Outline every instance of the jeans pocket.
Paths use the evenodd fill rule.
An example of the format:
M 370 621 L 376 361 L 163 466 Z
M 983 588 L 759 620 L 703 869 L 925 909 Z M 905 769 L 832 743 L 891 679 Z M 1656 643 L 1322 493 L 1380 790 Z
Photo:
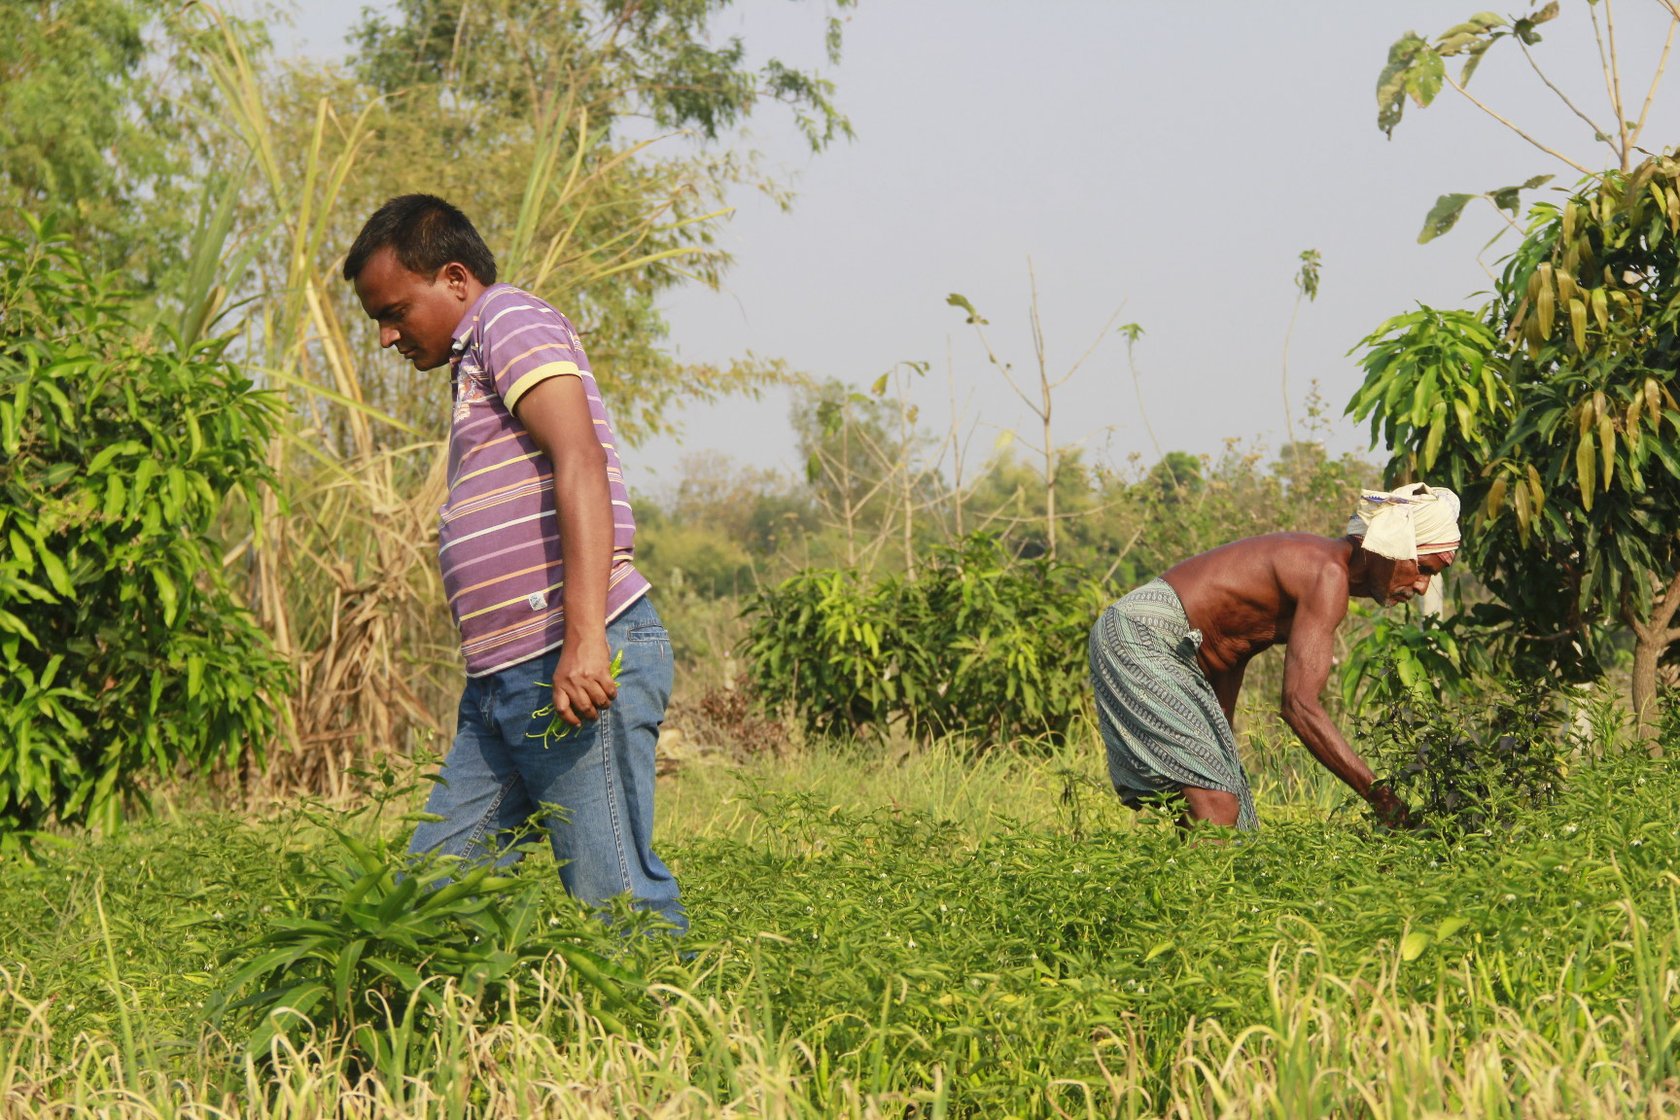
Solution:
M 665 626 L 655 624 L 636 626 L 629 630 L 625 639 L 630 642 L 669 642 L 669 636 Z

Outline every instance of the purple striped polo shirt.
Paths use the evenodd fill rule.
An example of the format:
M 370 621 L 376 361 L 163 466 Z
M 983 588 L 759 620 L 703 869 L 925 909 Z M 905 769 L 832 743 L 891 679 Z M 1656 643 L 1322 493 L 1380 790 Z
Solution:
M 613 514 L 613 558 L 607 598 L 607 621 L 613 620 L 647 591 L 649 584 L 633 565 L 634 520 L 609 419 L 577 333 L 565 316 L 541 299 L 510 284 L 488 286 L 454 330 L 454 403 L 448 450 L 448 495 L 441 509 L 439 553 L 445 592 L 461 635 L 468 677 L 491 674 L 560 646 L 566 633 L 561 594 L 564 576 L 551 463 L 513 413 L 521 397 L 540 381 L 560 375 L 580 378 L 605 456 Z

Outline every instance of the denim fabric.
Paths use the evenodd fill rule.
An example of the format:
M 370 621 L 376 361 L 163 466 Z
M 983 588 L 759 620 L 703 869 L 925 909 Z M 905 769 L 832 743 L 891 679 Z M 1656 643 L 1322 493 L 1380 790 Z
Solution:
M 469 678 L 460 704 L 456 736 L 425 808 L 444 819 L 419 824 L 409 849 L 512 864 L 524 854 L 511 835 L 544 806 L 559 806 L 564 812 L 542 818 L 562 881 L 571 895 L 594 905 L 628 892 L 637 908 L 657 911 L 683 931 L 687 923 L 674 876 L 652 850 L 655 745 L 674 678 L 670 638 L 646 595 L 607 626 L 609 648 L 623 653 L 616 698 L 597 720 L 562 738 L 542 737 L 551 717 L 533 718 L 533 713 L 550 704 L 552 675 L 560 653 L 555 650 L 485 677 Z

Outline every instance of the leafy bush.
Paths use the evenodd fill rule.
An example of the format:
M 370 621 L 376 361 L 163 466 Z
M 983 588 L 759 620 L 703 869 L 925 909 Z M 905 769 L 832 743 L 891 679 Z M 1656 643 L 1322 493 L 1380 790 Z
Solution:
M 276 1036 L 296 1041 L 312 1030 L 347 1037 L 354 1059 L 399 1078 L 415 1046 L 435 1031 L 446 1006 L 445 981 L 477 1001 L 481 1015 L 506 1016 L 518 981 L 548 960 L 560 958 L 597 1018 L 611 1029 L 625 1029 L 615 1013 L 635 1009 L 630 997 L 646 989 L 642 974 L 609 958 L 642 949 L 574 903 L 547 896 L 553 873 L 506 876 L 489 862 L 463 867 L 457 859 L 408 856 L 400 847 L 326 823 L 327 845 L 306 853 L 292 852 L 287 891 L 276 907 L 287 911 L 266 933 L 222 955 L 230 968 L 215 1006 L 218 1013 L 249 1025 L 248 1052 L 266 1056 Z M 624 921 L 649 921 L 646 915 L 623 915 Z
M 1011 557 L 995 538 L 976 534 L 955 547 L 933 548 L 915 579 L 889 575 L 872 582 L 848 569 L 813 569 L 757 594 L 746 607 L 752 623 L 743 646 L 756 689 L 769 704 L 791 704 L 812 732 L 831 733 L 900 721 L 915 735 L 963 734 L 989 744 L 1038 737 L 1061 742 L 1087 710 L 1086 649 L 1088 630 L 1112 595 L 1080 568 L 1041 557 L 1025 560 Z
M 1518 684 L 1494 683 L 1495 695 L 1441 701 L 1420 689 L 1373 710 L 1374 769 L 1428 823 L 1454 830 L 1479 831 L 1507 823 L 1519 809 L 1539 808 L 1553 801 L 1562 789 L 1565 759 L 1580 744 L 1568 727 L 1560 690 L 1548 681 L 1534 680 Z
M 1476 673 L 1488 671 L 1487 659 L 1479 654 L 1481 633 L 1470 616 L 1461 614 L 1445 619 L 1432 616 L 1385 612 L 1354 602 L 1351 612 L 1369 619 L 1369 625 L 1350 643 L 1349 654 L 1339 669 L 1341 699 L 1349 712 L 1377 711 L 1407 700 L 1430 697 L 1442 692 L 1463 697 L 1472 689 Z
M 15 836 L 49 822 L 112 821 L 144 772 L 233 761 L 272 735 L 276 716 L 263 694 L 284 685 L 283 668 L 266 637 L 231 594 L 212 529 L 230 492 L 251 501 L 267 475 L 262 454 L 274 407 L 226 358 L 224 341 L 182 347 L 142 330 L 127 318 L 122 298 L 38 224 L 32 241 L 0 237 L 0 558 L 0 837 Z

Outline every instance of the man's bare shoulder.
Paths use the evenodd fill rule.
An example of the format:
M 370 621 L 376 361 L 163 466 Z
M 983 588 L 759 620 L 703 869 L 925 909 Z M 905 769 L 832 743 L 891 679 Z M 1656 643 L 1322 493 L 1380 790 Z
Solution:
M 1338 568 L 1345 574 L 1345 564 L 1337 562 L 1347 553 L 1346 540 L 1299 532 L 1277 532 L 1237 540 L 1188 558 L 1167 571 L 1168 579 L 1177 573 L 1187 576 L 1197 573 L 1273 570 L 1281 577 L 1286 573 L 1300 574 L 1315 573 L 1328 568 Z
M 1329 604 L 1339 599 L 1345 605 L 1348 587 L 1348 541 L 1305 533 L 1281 532 L 1240 539 L 1189 558 L 1164 572 L 1163 577 L 1178 593 L 1193 618 L 1222 616 L 1236 607 L 1274 617 L 1292 612 L 1295 604 L 1304 601 Z

